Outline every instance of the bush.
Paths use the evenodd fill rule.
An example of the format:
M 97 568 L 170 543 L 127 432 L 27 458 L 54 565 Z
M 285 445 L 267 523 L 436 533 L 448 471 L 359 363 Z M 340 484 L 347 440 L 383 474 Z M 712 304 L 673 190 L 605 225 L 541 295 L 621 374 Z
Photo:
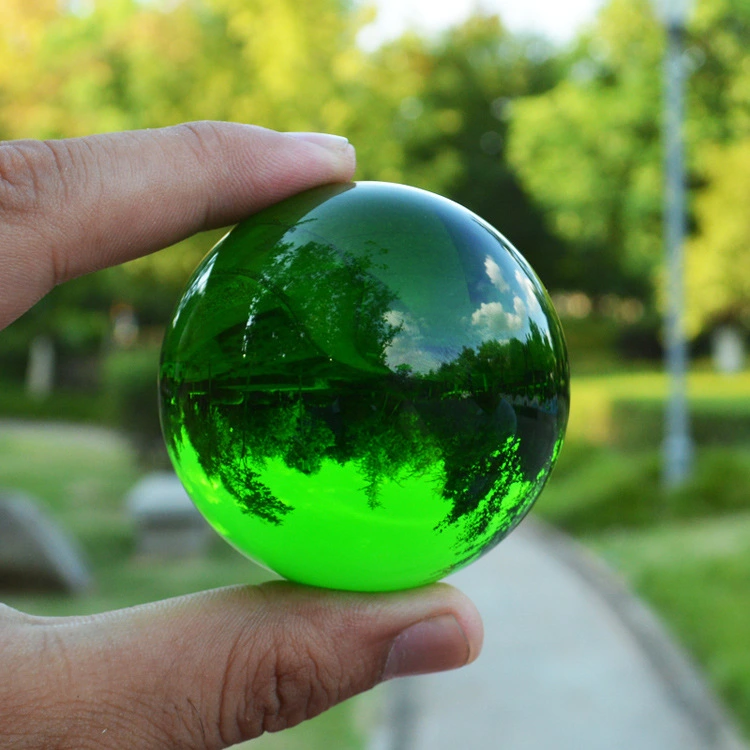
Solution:
M 660 334 L 661 325 L 660 321 L 653 319 L 647 319 L 634 324 L 623 326 L 618 334 L 616 346 L 619 354 L 626 360 L 662 360 L 664 352 Z
M 547 520 L 565 531 L 575 534 L 587 534 L 605 529 L 642 527 L 651 524 L 666 514 L 667 510 L 659 485 L 659 459 L 656 453 L 623 454 L 610 449 L 590 446 L 586 449 L 581 445 L 574 453 L 574 467 L 566 468 L 562 458 L 571 446 L 566 445 L 560 459 L 560 474 L 557 467 L 539 503 L 539 510 Z
M 690 403 L 690 429 L 693 440 L 699 445 L 735 445 L 750 442 L 750 400 L 737 400 L 723 402 L 706 400 Z M 624 399 L 612 402 L 612 443 L 620 447 L 644 449 L 660 447 L 664 434 L 664 417 L 666 405 L 662 400 Z
M 114 425 L 130 437 L 140 462 L 147 467 L 156 467 L 169 465 L 164 447 L 159 419 L 157 384 L 159 357 L 159 349 L 155 347 L 145 347 L 140 349 L 125 350 L 112 352 L 106 359 L 104 366 L 103 386 Z
M 679 517 L 706 517 L 750 510 L 750 452 L 746 449 L 732 449 L 713 448 L 702 451 L 699 455 L 687 486 L 675 492 L 672 501 Z
M 0 385 L 0 416 L 6 418 L 93 423 L 104 423 L 106 415 L 101 395 L 92 393 L 57 390 L 44 400 L 35 399 L 27 394 L 22 384 L 2 381 Z
M 644 528 L 670 521 L 707 518 L 750 510 L 750 448 L 705 448 L 698 451 L 692 474 L 684 487 L 671 492 L 666 491 L 661 484 L 662 459 L 660 451 L 631 453 L 580 444 L 573 451 L 572 460 L 567 463 L 562 459 L 569 445 L 561 453 L 560 472 L 556 469 L 538 505 L 538 511 L 551 523 L 573 534 L 586 534 L 629 528 Z

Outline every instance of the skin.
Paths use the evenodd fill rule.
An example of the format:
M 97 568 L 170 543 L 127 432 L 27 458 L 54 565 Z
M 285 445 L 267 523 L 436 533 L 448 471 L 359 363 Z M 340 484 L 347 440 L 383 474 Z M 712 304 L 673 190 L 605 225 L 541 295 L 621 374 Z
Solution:
M 90 617 L 39 619 L 0 605 L 0 737 L 3 748 L 68 749 L 148 748 L 215 749 L 289 727 L 389 678 L 456 668 L 473 661 L 481 650 L 482 626 L 478 612 L 462 593 L 442 583 L 414 591 L 379 595 L 324 591 L 280 582 L 258 586 L 221 589 Z M 102 135 L 59 141 L 0 142 L 0 329 L 9 324 L 60 282 L 155 251 L 201 230 L 227 225 L 288 196 L 316 185 L 351 179 L 355 165 L 354 149 L 343 139 L 319 134 L 285 134 L 245 125 L 203 122 L 156 130 Z

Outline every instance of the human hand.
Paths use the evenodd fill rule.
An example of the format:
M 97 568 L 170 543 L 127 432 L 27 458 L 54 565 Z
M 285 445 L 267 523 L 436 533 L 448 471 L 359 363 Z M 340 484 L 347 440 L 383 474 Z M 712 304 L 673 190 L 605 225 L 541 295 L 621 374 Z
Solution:
M 326 591 L 277 582 L 260 586 L 223 589 L 91 617 L 38 619 L 0 605 L 0 731 L 4 748 L 102 749 L 181 748 L 200 750 L 226 747 L 259 734 L 292 726 L 386 679 L 459 667 L 475 659 L 482 645 L 482 624 L 476 609 L 459 591 L 441 584 L 410 592 L 370 595 Z M 199 123 L 157 130 L 97 136 L 45 144 L 29 141 L 0 143 L 0 326 L 7 325 L 59 282 L 151 252 L 201 230 L 229 224 L 290 195 L 319 184 L 350 179 L 354 168 L 354 150 L 343 140 L 316 135 L 294 136 L 242 125 Z

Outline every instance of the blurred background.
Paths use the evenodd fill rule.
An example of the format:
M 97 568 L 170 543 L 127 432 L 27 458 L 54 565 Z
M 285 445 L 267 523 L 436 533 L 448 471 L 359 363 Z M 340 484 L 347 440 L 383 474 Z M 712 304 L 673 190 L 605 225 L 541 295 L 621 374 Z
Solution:
M 667 37 L 648 0 L 522 4 L 454 5 L 443 15 L 417 4 L 331 0 L 0 0 L 0 139 L 65 137 L 207 119 L 246 121 L 281 130 L 324 131 L 346 135 L 358 148 L 358 178 L 408 183 L 451 197 L 484 217 L 521 249 L 552 294 L 566 332 L 572 368 L 572 411 L 566 446 L 534 513 L 602 555 L 660 615 L 697 661 L 750 737 L 750 374 L 746 362 L 750 308 L 750 0 L 697 0 L 689 19 L 680 61 L 688 76 L 685 133 L 688 196 L 685 253 L 685 319 L 689 358 L 687 390 L 694 453 L 686 481 L 667 489 L 661 480 L 665 401 L 670 387 L 663 365 L 666 276 L 663 236 L 662 62 Z M 262 576 L 225 545 L 213 544 L 187 560 L 147 554 L 139 546 L 138 515 L 128 494 L 143 475 L 168 468 L 158 425 L 155 377 L 163 329 L 192 269 L 221 233 L 194 237 L 153 256 L 61 286 L 0 335 L 0 487 L 33 495 L 49 518 L 79 545 L 93 583 L 80 594 L 10 592 L 3 600 L 26 611 L 54 614 L 93 612 Z M 268 743 L 278 747 L 362 748 L 366 709 L 354 702 Z

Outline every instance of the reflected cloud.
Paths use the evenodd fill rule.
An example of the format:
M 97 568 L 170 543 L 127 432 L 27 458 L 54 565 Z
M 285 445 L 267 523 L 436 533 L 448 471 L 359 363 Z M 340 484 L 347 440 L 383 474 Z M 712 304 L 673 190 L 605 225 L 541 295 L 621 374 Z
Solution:
M 537 295 L 537 291 L 532 281 L 520 271 L 516 269 L 515 274 L 515 278 L 523 293 L 527 312 L 530 317 L 534 317 L 543 312 Z
M 385 349 L 385 358 L 387 366 L 393 371 L 400 365 L 408 364 L 415 373 L 425 374 L 437 368 L 446 360 L 437 353 L 425 348 L 425 340 L 417 320 L 409 313 L 396 310 L 390 310 L 384 316 L 387 323 L 400 329 L 391 342 Z
M 513 311 L 506 311 L 502 303 L 498 302 L 484 303 L 472 314 L 471 321 L 472 325 L 476 327 L 484 337 L 500 339 L 507 338 L 516 333 L 522 328 L 527 317 L 527 309 L 523 300 L 518 296 L 513 297 Z
M 490 256 L 486 256 L 484 265 L 487 274 L 493 286 L 501 292 L 506 292 L 510 291 L 510 286 L 504 278 L 502 271 L 498 264 Z

